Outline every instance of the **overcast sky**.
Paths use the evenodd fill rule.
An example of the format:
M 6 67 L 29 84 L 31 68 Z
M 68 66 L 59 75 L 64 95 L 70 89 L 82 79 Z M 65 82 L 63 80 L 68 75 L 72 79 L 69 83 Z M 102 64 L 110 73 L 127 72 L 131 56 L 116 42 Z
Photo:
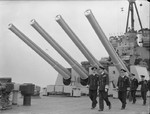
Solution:
M 12 77 L 12 80 L 17 83 L 21 83 L 30 82 L 39 85 L 43 87 L 50 84 L 54 84 L 58 73 L 51 66 L 29 47 L 22 41 L 13 33 L 8 29 L 8 24 L 12 23 L 21 31 L 46 52 L 54 59 L 65 67 L 71 67 L 50 45 L 31 27 L 30 22 L 33 18 L 55 39 L 75 60 L 79 62 L 87 60 L 75 45 L 61 28 L 55 20 L 56 15 L 60 14 L 80 39 L 94 56 L 99 60 L 103 57 L 109 57 L 106 51 L 83 13 L 88 9 L 91 9 L 103 30 L 108 37 L 111 35 L 119 35 L 124 33 L 125 29 L 126 21 L 128 6 L 128 1 L 92 1 L 88 0 L 89 1 L 28 1 L 0 1 L 0 77 Z M 149 28 L 149 6 L 148 2 L 144 1 L 137 1 L 137 7 L 138 7 L 142 23 L 144 28 Z M 139 29 L 137 18 L 136 17 L 135 22 L 136 29 Z M 122 7 L 124 11 L 120 11 Z M 142 6 L 139 5 L 142 3 Z

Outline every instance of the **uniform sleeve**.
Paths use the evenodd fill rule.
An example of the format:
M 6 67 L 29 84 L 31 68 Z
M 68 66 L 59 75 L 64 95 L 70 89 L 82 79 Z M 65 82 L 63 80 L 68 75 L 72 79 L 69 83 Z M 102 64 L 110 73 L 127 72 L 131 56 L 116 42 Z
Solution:
M 97 84 L 99 87 L 99 75 L 97 75 Z
M 138 88 L 138 81 L 137 78 L 135 84 L 136 82 L 136 88 Z
M 88 79 L 87 85 L 91 84 L 90 83 L 90 78 L 91 76 L 89 74 Z
M 109 77 L 107 73 L 106 74 L 106 85 L 109 85 Z
M 127 87 L 130 87 L 130 82 L 128 77 L 127 80 Z
M 146 85 L 148 85 L 148 81 L 146 80 L 145 79 Z
M 149 81 L 145 80 L 146 84 L 145 83 L 146 89 L 148 92 L 148 82 Z

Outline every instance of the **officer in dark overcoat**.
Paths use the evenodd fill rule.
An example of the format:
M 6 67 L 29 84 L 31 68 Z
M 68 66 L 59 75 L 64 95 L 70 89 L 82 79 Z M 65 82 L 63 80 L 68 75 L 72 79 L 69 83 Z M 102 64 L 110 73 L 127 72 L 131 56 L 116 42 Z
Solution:
M 145 81 L 145 76 L 143 75 L 141 75 L 141 81 L 137 84 L 141 85 L 141 96 L 143 100 L 143 105 L 146 105 L 146 101 L 147 97 L 146 99 L 148 88 L 148 84 L 146 79 Z
M 94 109 L 96 106 L 97 102 L 96 98 L 97 100 L 97 95 L 98 81 L 97 67 L 95 66 L 94 66 L 90 69 L 92 70 L 92 74 L 90 76 L 89 74 L 87 85 L 88 83 L 89 89 L 89 98 L 91 99 L 92 103 L 91 109 Z
M 110 110 L 111 108 L 111 104 L 108 98 L 108 93 L 109 81 L 109 77 L 107 72 L 105 72 L 105 68 L 103 67 L 99 67 L 97 71 L 99 76 L 99 82 L 98 80 L 99 85 L 98 83 L 99 87 L 99 111 L 103 111 L 104 109 L 104 102 L 105 100 L 106 104 L 109 108 Z
M 135 77 L 135 74 L 132 73 L 130 77 L 130 89 L 131 95 L 133 102 L 134 105 L 136 101 L 136 91 L 138 87 L 138 81 Z
M 125 109 L 126 105 L 127 91 L 127 89 L 130 85 L 129 78 L 128 78 L 126 70 L 122 69 L 120 71 L 120 77 L 119 75 L 117 85 L 118 93 L 118 97 L 122 104 L 121 110 Z

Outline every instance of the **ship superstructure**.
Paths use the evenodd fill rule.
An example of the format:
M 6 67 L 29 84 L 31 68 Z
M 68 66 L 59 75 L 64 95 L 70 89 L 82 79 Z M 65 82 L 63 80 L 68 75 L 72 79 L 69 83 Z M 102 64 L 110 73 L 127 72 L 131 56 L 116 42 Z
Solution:
M 116 51 L 116 52 L 119 56 L 124 62 L 127 66 L 129 69 L 129 66 L 134 65 L 138 65 L 146 67 L 149 72 L 150 70 L 150 35 L 150 29 L 142 27 L 142 22 L 141 22 L 137 7 L 135 1 L 136 0 L 129 0 L 128 16 L 127 17 L 126 29 L 124 35 L 116 36 L 110 36 L 109 40 L 112 45 Z M 139 20 L 139 24 L 141 29 L 139 30 L 135 30 L 134 21 L 134 10 L 137 14 L 138 20 Z M 130 21 L 131 25 L 129 28 L 129 21 Z M 134 7 L 135 5 L 135 11 L 134 8 Z M 131 20 L 130 17 L 130 15 L 131 16 Z M 131 12 L 131 15 L 130 14 Z

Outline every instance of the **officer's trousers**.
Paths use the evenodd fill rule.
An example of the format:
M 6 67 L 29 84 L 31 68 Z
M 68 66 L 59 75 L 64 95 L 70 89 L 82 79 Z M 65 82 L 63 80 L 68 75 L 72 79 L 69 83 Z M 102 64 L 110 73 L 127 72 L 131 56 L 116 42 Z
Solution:
M 133 101 L 134 104 L 136 101 L 136 90 L 131 90 L 131 94 Z
M 147 91 L 141 91 L 141 96 L 143 100 L 143 104 L 146 104 L 146 99 Z
M 104 101 L 105 101 L 107 106 L 110 106 L 111 104 L 108 98 L 108 92 L 105 92 L 105 90 L 99 90 L 99 109 L 102 110 L 104 109 Z
M 122 104 L 122 108 L 125 108 L 126 106 L 126 101 L 127 95 L 127 91 L 118 91 L 118 97 Z
M 96 97 L 97 99 L 97 90 L 89 90 L 89 98 L 91 99 L 92 103 L 92 108 L 94 108 L 96 106 L 97 102 Z

